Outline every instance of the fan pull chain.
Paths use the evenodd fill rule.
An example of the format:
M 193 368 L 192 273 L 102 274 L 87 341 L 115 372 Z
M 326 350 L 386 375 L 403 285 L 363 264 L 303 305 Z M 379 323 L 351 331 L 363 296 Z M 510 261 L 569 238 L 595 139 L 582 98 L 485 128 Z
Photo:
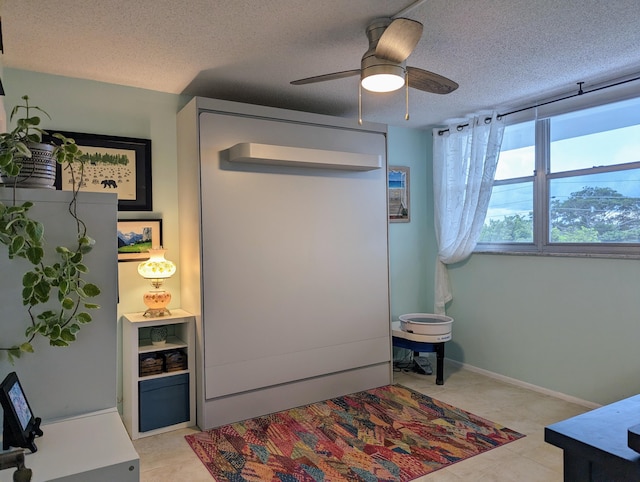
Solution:
M 409 86 L 408 77 L 405 73 L 405 85 L 406 89 L 405 100 L 406 106 L 405 121 L 408 121 L 410 117 L 409 114 Z
M 363 124 L 362 117 L 362 89 L 361 82 L 358 82 L 359 89 L 358 90 L 358 124 L 361 125 Z

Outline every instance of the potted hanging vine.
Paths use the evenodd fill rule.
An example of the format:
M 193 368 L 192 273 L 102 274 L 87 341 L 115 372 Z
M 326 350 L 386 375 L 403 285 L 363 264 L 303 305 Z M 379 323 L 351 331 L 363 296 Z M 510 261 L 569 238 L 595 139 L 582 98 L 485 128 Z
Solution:
M 40 126 L 41 118 L 34 113 L 49 115 L 39 107 L 29 105 L 29 96 L 22 96 L 24 104 L 14 106 L 10 116 L 10 121 L 20 113 L 25 115 L 16 119 L 16 127 L 9 132 L 0 134 L 0 181 L 6 189 L 13 189 L 13 201 L 6 204 L 0 201 L 0 243 L 6 246 L 9 259 L 22 258 L 30 262 L 30 267 L 22 277 L 22 302 L 26 308 L 28 320 L 24 340 L 17 343 L 7 344 L 0 340 L 0 352 L 5 352 L 12 363 L 24 353 L 34 352 L 32 342 L 37 335 L 47 338 L 51 346 L 67 346 L 76 340 L 81 327 L 92 320 L 89 311 L 100 307 L 89 300 L 101 293 L 97 285 L 85 281 L 84 276 L 88 269 L 84 262 L 85 255 L 91 251 L 94 242 L 87 234 L 87 228 L 77 211 L 77 202 L 85 161 L 84 155 L 73 139 L 57 134 L 52 135 L 53 143 L 42 143 L 42 136 L 47 134 Z M 44 261 L 47 249 L 43 223 L 31 217 L 32 201 L 17 203 L 15 190 L 20 187 L 51 187 L 55 178 L 55 163 L 70 172 L 72 191 L 68 209 L 76 228 L 76 240 L 73 246 L 55 246 L 55 262 L 48 264 Z M 46 157 L 51 157 L 54 180 L 50 179 L 51 167 Z

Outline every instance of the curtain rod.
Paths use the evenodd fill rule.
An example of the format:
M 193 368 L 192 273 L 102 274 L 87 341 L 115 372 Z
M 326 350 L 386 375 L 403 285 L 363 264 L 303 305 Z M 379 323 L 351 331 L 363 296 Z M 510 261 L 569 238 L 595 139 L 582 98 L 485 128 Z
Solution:
M 542 106 L 565 100 L 578 96 L 602 90 L 635 81 L 640 80 L 640 76 L 606 85 L 586 91 L 582 89 L 583 82 L 577 82 L 579 89 L 577 93 L 560 98 L 537 104 L 525 107 L 502 114 L 498 114 L 498 118 L 506 117 L 506 116 Z M 468 123 L 464 124 L 461 124 L 456 127 L 457 130 L 461 130 L 469 125 Z M 447 127 L 447 129 L 438 130 L 438 135 L 442 135 L 450 130 Z M 491 122 L 491 118 L 487 117 L 484 121 L 487 124 Z

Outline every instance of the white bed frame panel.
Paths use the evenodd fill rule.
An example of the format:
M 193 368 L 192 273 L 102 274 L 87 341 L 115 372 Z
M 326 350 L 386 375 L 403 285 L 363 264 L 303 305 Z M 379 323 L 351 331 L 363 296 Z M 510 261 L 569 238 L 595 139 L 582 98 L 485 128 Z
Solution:
M 203 429 L 392 382 L 389 311 L 386 170 L 386 126 L 373 125 L 357 127 L 343 119 L 206 99 L 194 99 L 178 115 L 182 307 L 196 315 L 198 323 L 198 425 Z M 244 154 L 241 162 L 228 162 L 232 147 L 245 142 L 276 147 L 254 162 Z M 359 159 L 380 159 L 380 167 L 362 170 Z M 290 154 L 303 152 L 304 162 L 297 163 Z M 272 164 L 263 157 L 278 158 Z

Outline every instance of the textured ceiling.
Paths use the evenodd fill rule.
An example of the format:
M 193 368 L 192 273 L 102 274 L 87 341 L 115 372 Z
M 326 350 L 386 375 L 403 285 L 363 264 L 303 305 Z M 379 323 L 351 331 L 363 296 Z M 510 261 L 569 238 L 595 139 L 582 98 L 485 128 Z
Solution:
M 359 68 L 360 59 L 368 45 L 364 29 L 375 18 L 394 15 L 416 2 L 409 0 L 4 0 L 0 6 L 4 44 L 3 64 L 8 67 L 119 84 L 172 93 L 182 93 L 357 118 L 358 76 L 303 86 L 290 86 L 289 81 L 331 72 Z M 424 35 L 406 63 L 443 75 L 461 84 L 458 90 L 445 96 L 410 89 L 410 121 L 404 121 L 404 90 L 386 94 L 363 93 L 363 114 L 364 120 L 415 127 L 426 127 L 479 110 L 506 107 L 576 90 L 576 82 L 585 81 L 585 89 L 598 82 L 640 72 L 640 0 L 425 0 L 405 15 L 424 24 Z

